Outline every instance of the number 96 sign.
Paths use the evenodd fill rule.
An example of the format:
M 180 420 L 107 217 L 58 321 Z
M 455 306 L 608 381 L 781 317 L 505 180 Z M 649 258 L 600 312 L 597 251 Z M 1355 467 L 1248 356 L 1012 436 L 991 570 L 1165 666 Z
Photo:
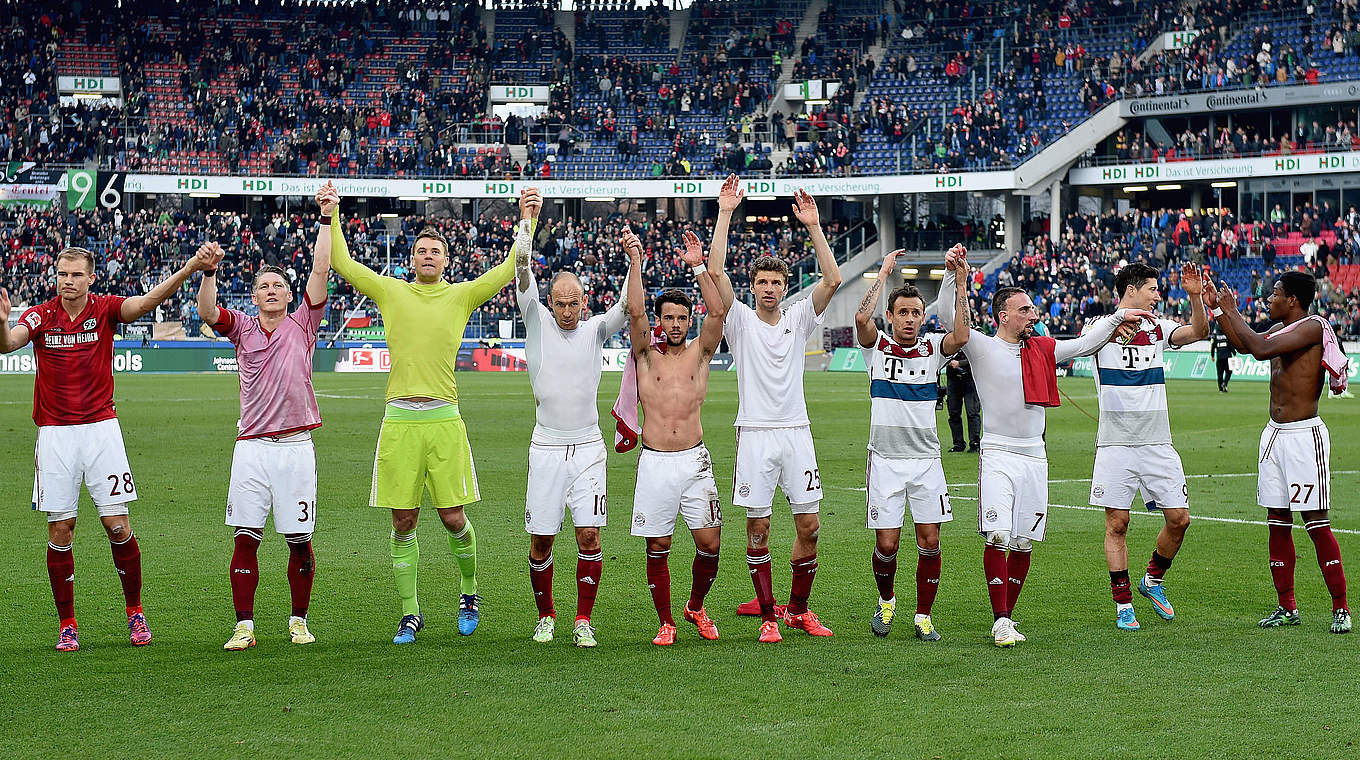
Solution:
M 97 202 L 100 207 L 107 209 L 114 209 L 122 205 L 125 174 L 116 172 L 98 172 L 86 170 L 67 170 L 65 180 L 65 189 L 68 209 L 94 210 Z

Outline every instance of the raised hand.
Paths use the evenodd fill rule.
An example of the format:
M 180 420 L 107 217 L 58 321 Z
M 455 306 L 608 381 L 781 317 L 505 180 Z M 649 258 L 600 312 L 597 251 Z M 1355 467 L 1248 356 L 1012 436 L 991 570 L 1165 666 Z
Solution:
M 895 266 L 896 260 L 898 256 L 904 253 L 904 249 L 897 249 L 889 253 L 885 256 L 884 261 L 880 270 L 880 277 L 885 277 L 892 272 Z
M 339 201 L 339 196 L 338 191 L 332 182 L 328 181 L 317 191 L 315 199 L 319 206 L 321 214 L 327 217 L 331 216 L 332 212 L 338 207 Z
M 529 187 L 521 191 L 519 202 L 519 206 L 522 218 L 537 219 L 541 210 L 542 204 L 542 198 L 537 188 L 533 187 Z
M 739 178 L 733 173 L 728 176 L 722 186 L 718 199 L 719 212 L 730 212 L 735 210 L 744 199 L 744 189 L 740 188 Z
M 793 211 L 796 218 L 807 227 L 820 226 L 819 212 L 814 198 L 805 190 L 801 188 L 795 192 L 794 198 Z
M 956 275 L 959 274 L 958 269 L 959 263 L 962 262 L 966 265 L 966 257 L 967 249 L 960 243 L 955 243 L 946 254 L 945 261 L 947 269 L 956 271 Z
M 1204 304 L 1210 309 L 1217 308 L 1219 304 L 1218 292 L 1211 279 L 1205 277 L 1202 283 L 1203 292 L 1202 296 Z
M 969 280 L 970 266 L 965 257 L 967 253 L 961 253 L 956 259 L 955 264 L 956 282 L 957 288 L 960 293 L 966 292 L 969 285 Z M 958 248 L 963 248 L 959 244 Z
M 1201 275 L 1198 266 L 1192 263 L 1186 263 L 1182 266 L 1181 273 L 1181 286 L 1189 296 L 1201 295 L 1204 290 L 1204 280 Z
M 639 238 L 626 222 L 620 240 L 621 245 L 631 261 L 640 260 L 643 251 L 643 247 Z
M 1238 311 L 1236 296 L 1232 289 L 1225 287 L 1217 293 L 1217 307 L 1225 311 Z
M 194 256 L 189 260 L 188 265 L 191 271 L 207 271 L 215 269 L 217 262 L 220 262 L 221 257 L 216 253 L 222 249 L 215 243 L 209 242 L 201 245 L 197 250 Z
M 683 261 L 691 267 L 696 267 L 704 264 L 704 257 L 703 244 L 699 237 L 691 230 L 687 230 L 684 235 L 685 250 L 681 252 L 680 256 Z
M 209 244 L 213 249 L 210 269 L 216 269 L 221 263 L 225 257 L 226 252 L 219 243 L 214 242 Z

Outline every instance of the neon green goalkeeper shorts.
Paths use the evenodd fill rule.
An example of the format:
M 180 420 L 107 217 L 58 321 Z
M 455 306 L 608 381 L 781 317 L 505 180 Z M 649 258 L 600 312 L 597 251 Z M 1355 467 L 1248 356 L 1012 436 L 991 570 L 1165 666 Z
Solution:
M 387 405 L 381 428 L 375 456 L 370 506 L 391 509 L 412 509 L 421 507 L 423 493 L 428 488 L 432 505 L 437 508 L 455 507 L 479 501 L 480 497 L 474 464 L 465 426 L 456 405 L 450 405 L 420 412 Z

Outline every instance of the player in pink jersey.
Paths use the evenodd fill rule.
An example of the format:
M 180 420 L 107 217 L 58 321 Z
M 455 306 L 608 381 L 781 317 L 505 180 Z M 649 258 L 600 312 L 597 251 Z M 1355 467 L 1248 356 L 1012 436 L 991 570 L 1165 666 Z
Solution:
M 7 291 L 0 290 L 0 352 L 10 353 L 32 342 L 37 365 L 33 418 L 38 427 L 33 509 L 46 513 L 49 532 L 47 568 L 60 622 L 58 652 L 79 650 L 74 604 L 74 565 L 71 548 L 81 483 L 86 486 L 111 543 L 114 564 L 123 588 L 131 644 L 148 645 L 152 639 L 142 607 L 140 549 L 130 527 L 128 503 L 138 499 L 113 401 L 113 344 L 118 325 L 140 319 L 172 295 L 194 272 L 211 267 L 211 254 L 202 250 L 184 266 L 142 296 L 127 297 L 90 294 L 90 287 L 96 278 L 93 252 L 68 246 L 55 256 L 57 297 L 26 310 L 15 327 L 7 325 L 11 306 Z
M 311 380 L 313 358 L 320 322 L 325 311 L 332 239 L 327 226 L 338 203 L 338 192 L 328 181 L 317 194 L 321 230 L 314 247 L 313 267 L 306 284 L 303 304 L 289 314 L 293 294 L 286 272 L 277 266 L 261 266 L 255 273 L 250 294 L 259 316 L 218 306 L 215 271 L 205 272 L 197 292 L 200 317 L 235 345 L 238 362 L 241 414 L 232 465 L 225 524 L 235 529 L 229 573 L 237 624 L 224 650 L 243 650 L 255 645 L 253 606 L 259 572 L 257 554 L 266 520 L 272 508 L 276 532 L 284 535 L 289 548 L 288 578 L 293 606 L 288 625 L 291 643 L 306 644 L 315 641 L 306 620 L 314 576 L 315 560 L 311 540 L 315 525 L 317 479 L 315 453 L 310 431 L 322 424 Z M 223 256 L 220 246 L 213 244 L 217 261 Z

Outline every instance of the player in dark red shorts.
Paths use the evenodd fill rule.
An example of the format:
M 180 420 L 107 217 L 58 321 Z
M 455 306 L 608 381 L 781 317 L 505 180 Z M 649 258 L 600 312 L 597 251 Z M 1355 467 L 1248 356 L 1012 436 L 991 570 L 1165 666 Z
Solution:
M 0 351 L 10 353 L 32 342 L 37 367 L 33 418 L 38 427 L 33 508 L 47 514 L 49 533 L 47 567 L 60 622 L 58 651 L 76 651 L 79 647 L 73 599 L 74 569 L 71 546 L 82 480 L 90 494 L 112 546 L 113 563 L 123 585 L 131 644 L 139 646 L 151 643 L 151 637 L 141 605 L 141 555 L 128 519 L 128 503 L 137 499 L 113 399 L 113 338 L 120 324 L 137 320 L 167 299 L 196 271 L 215 269 L 213 249 L 205 246 L 182 268 L 142 296 L 128 297 L 90 294 L 89 289 L 95 278 L 94 254 L 84 248 L 68 247 L 56 255 L 57 296 L 24 312 L 15 328 L 9 328 L 10 299 L 6 291 L 0 288 Z

